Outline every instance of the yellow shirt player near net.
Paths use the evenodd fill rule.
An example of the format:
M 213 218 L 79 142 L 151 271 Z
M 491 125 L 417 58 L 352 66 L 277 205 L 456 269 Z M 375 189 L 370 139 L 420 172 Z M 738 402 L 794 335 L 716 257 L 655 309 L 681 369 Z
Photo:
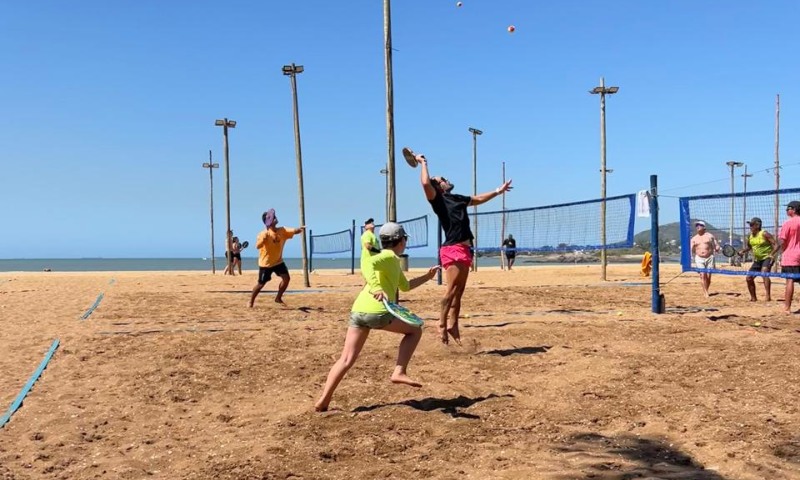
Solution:
M 364 225 L 364 232 L 360 238 L 361 246 L 361 250 L 360 267 L 362 275 L 365 279 L 369 277 L 369 269 L 371 264 L 369 260 L 371 256 L 381 253 L 380 246 L 377 238 L 374 233 L 375 226 L 373 218 L 369 218 Z
M 258 282 L 253 289 L 249 306 L 253 307 L 256 298 L 264 286 L 271 278 L 273 273 L 282 279 L 274 302 L 285 305 L 282 298 L 289 284 L 291 278 L 282 256 L 283 250 L 286 240 L 291 239 L 294 235 L 304 232 L 305 226 L 294 228 L 277 227 L 278 219 L 273 208 L 262 214 L 262 220 L 266 228 L 258 234 L 256 245 L 259 251 L 259 269 Z

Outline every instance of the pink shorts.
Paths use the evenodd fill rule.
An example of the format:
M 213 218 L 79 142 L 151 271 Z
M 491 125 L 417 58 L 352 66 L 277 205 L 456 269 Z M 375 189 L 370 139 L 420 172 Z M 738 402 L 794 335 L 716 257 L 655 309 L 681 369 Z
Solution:
M 440 255 L 441 265 L 443 269 L 447 269 L 450 266 L 457 263 L 471 268 L 472 262 L 472 257 L 470 247 L 464 244 L 456 244 L 454 245 L 442 246 L 440 249 Z

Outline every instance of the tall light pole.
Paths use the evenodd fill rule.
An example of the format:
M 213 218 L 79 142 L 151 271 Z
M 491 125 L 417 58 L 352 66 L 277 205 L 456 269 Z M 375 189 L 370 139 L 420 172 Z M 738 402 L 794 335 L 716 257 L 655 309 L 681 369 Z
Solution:
M 384 0 L 384 38 L 385 60 L 386 107 L 387 139 L 387 148 L 388 152 L 387 163 L 387 179 L 389 194 L 388 221 L 395 222 L 397 213 L 396 204 L 395 153 L 394 121 L 393 108 L 393 87 L 392 54 L 391 11 L 391 0 Z
M 740 175 L 743 177 L 743 230 L 743 242 L 747 237 L 747 232 L 748 228 L 747 225 L 746 198 L 747 188 L 747 179 L 753 176 L 753 174 L 747 174 L 747 166 L 745 163 L 744 168 L 744 174 Z
M 215 259 L 214 228 L 213 187 L 213 169 L 219 168 L 219 163 L 212 163 L 212 153 L 209 149 L 209 162 L 201 164 L 203 168 L 208 168 L 210 181 L 210 215 L 211 237 L 211 250 L 212 270 L 212 274 L 216 274 Z
M 390 215 L 389 208 L 390 201 L 389 200 L 389 186 L 388 169 L 385 168 L 380 170 L 380 174 L 384 175 L 386 178 L 385 204 L 386 211 L 385 212 L 385 222 L 389 222 L 388 221 Z
M 227 255 L 227 261 L 228 271 L 230 275 L 234 275 L 232 264 L 233 257 L 232 252 L 232 236 L 230 216 L 230 181 L 228 133 L 228 128 L 236 128 L 236 121 L 225 118 L 215 120 L 215 126 L 219 126 L 223 127 L 223 137 L 224 155 L 226 182 L 226 216 L 227 220 L 226 224 L 227 228 L 226 239 L 226 250 L 232 253 Z
M 605 96 L 615 94 L 619 91 L 619 87 L 615 86 L 605 87 L 603 77 L 600 78 L 600 85 L 590 90 L 591 94 L 600 94 L 601 152 L 601 232 L 601 278 L 603 281 L 607 280 L 606 272 L 607 268 L 606 235 L 606 174 L 611 171 L 606 169 L 606 131 L 605 108 Z
M 733 161 L 729 161 L 725 164 L 730 167 L 730 182 L 731 190 L 730 213 L 729 238 L 729 244 L 733 245 L 734 210 L 735 206 L 734 197 L 734 168 L 741 167 L 745 164 L 743 162 Z M 730 257 L 730 261 L 732 265 L 734 262 L 734 257 Z
M 298 176 L 300 222 L 301 226 L 305 226 L 304 191 L 301 144 L 300 137 L 299 118 L 297 92 L 296 75 L 304 71 L 303 66 L 292 63 L 291 65 L 283 65 L 282 70 L 283 74 L 290 77 L 292 90 L 293 102 L 294 131 L 295 137 L 296 160 Z M 302 259 L 304 282 L 305 287 L 310 287 L 307 252 L 306 233 L 304 229 L 301 239 Z
M 774 232 L 779 232 L 780 208 L 779 194 L 780 186 L 780 160 L 779 156 L 780 134 L 780 94 L 776 95 L 775 118 L 775 147 L 774 155 L 775 159 L 774 164 L 775 189 L 774 210 Z M 773 262 L 774 265 L 777 262 Z
M 472 134 L 473 142 L 473 196 L 477 196 L 477 136 L 484 133 L 480 130 L 469 126 L 468 131 Z M 475 259 L 472 263 L 472 270 L 477 272 L 477 259 L 478 237 L 478 228 L 477 205 L 473 207 L 474 227 L 473 229 L 474 239 L 473 243 L 475 255 Z

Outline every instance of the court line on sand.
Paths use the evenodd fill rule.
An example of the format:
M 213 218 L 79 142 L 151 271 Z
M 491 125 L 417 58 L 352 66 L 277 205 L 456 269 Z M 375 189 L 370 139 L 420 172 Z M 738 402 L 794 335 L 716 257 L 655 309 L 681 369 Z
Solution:
M 104 293 L 100 293 L 94 303 L 81 317 L 81 319 L 86 320 L 93 312 L 99 305 L 102 300 L 104 296 Z
M 104 297 L 104 292 L 101 292 L 93 304 L 81 317 L 82 320 L 86 320 L 94 311 L 97 308 Z M 109 286 L 115 284 L 115 279 L 112 277 L 108 284 Z
M 60 343 L 58 339 L 55 339 L 42 361 L 28 381 L 23 387 L 19 394 L 12 403 L 9 408 L 0 420 L 0 430 L 7 423 L 10 421 L 12 415 L 22 406 L 24 398 L 25 398 L 48 364 L 54 354 Z

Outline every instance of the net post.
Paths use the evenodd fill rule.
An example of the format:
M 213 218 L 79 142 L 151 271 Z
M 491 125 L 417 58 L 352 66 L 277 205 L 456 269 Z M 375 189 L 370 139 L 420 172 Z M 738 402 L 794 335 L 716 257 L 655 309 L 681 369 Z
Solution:
M 442 231 L 441 222 L 437 220 L 437 248 L 436 252 L 437 264 L 441 266 L 441 258 L 440 253 L 442 241 Z M 437 274 L 437 285 L 442 285 L 442 272 L 440 268 Z
M 313 230 L 309 230 L 309 241 L 310 245 L 309 254 L 309 263 L 308 267 L 310 272 L 313 271 L 313 259 L 314 245 Z
M 660 279 L 659 235 L 658 228 L 659 223 L 658 212 L 657 175 L 650 175 L 650 196 L 649 200 L 651 223 L 651 232 L 650 236 L 651 246 L 652 270 L 652 296 L 651 300 L 653 313 L 659 314 L 664 312 L 664 304 L 661 296 L 659 283 Z
M 351 237 L 351 275 L 355 274 L 354 273 L 355 259 L 355 221 L 353 218 L 352 222 Z

